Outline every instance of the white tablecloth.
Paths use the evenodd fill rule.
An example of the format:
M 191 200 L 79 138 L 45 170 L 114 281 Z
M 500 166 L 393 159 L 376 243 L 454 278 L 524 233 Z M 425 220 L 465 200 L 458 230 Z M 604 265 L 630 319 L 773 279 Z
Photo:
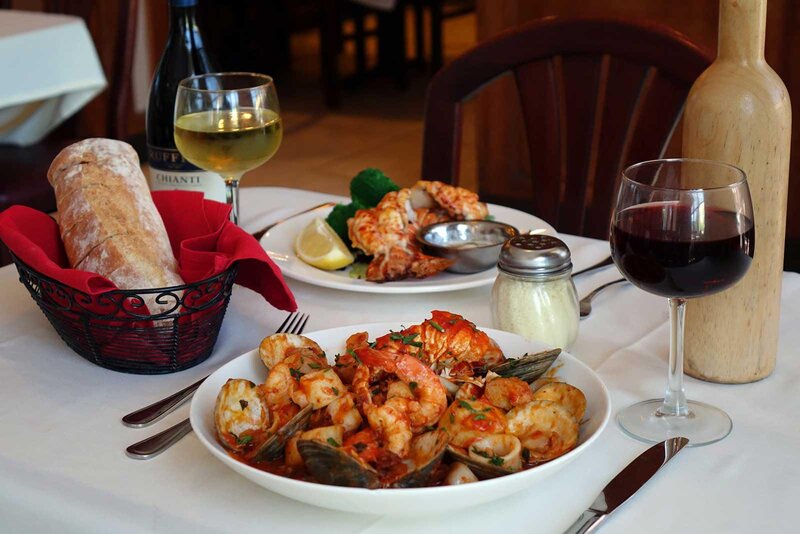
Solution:
M 150 462 L 127 459 L 124 447 L 188 417 L 186 405 L 149 429 L 129 429 L 120 424 L 120 416 L 193 382 L 231 358 L 249 350 L 280 324 L 286 314 L 273 309 L 251 291 L 237 286 L 214 355 L 199 366 L 177 374 L 160 376 L 125 375 L 96 367 L 70 351 L 56 335 L 18 280 L 13 266 L 0 271 L 0 531 L 118 532 L 243 532 L 408 533 L 412 532 L 509 533 L 560 532 L 572 523 L 613 476 L 647 446 L 624 435 L 613 420 L 595 445 L 553 477 L 545 490 L 527 491 L 489 505 L 419 518 L 411 509 L 398 517 L 345 514 L 307 506 L 267 492 L 229 470 L 207 453 L 193 433 Z M 665 532 L 711 533 L 796 532 L 795 508 L 800 497 L 800 411 L 798 347 L 800 343 L 800 276 L 788 272 L 784 277 L 780 351 L 774 375 L 758 383 L 733 386 L 704 383 L 687 377 L 688 396 L 723 407 L 735 422 L 731 435 L 715 445 L 685 450 L 605 523 L 603 533 Z M 666 301 L 627 285 L 612 287 L 597 297 L 593 314 L 583 321 L 573 353 L 597 371 L 610 389 L 614 412 L 632 402 L 662 394 L 666 383 L 668 330 Z M 383 320 L 422 321 L 431 309 L 441 308 L 460 313 L 482 325 L 490 325 L 489 288 L 442 294 L 380 296 L 340 292 L 289 281 L 302 311 L 312 314 L 308 330 Z M 328 198 L 320 194 L 276 188 L 244 188 L 241 193 L 243 224 L 248 230 Z M 589 265 L 609 254 L 606 242 L 565 236 L 573 252 L 576 270 Z M 578 279 L 579 294 L 620 275 L 612 269 Z
M 0 88 L 0 143 L 25 146 L 35 143 L 84 106 L 107 85 L 105 77 L 91 37 L 82 18 L 71 16 L 24 11 L 0 10 L 0 72 L 4 73 Z

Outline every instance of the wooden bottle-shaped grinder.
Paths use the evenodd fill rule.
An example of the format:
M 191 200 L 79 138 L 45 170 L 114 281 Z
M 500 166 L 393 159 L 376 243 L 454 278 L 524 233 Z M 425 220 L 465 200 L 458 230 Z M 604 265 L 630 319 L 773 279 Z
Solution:
M 738 166 L 746 172 L 753 201 L 755 224 L 755 255 L 749 271 L 743 280 L 731 289 L 713 296 L 688 300 L 685 327 L 685 371 L 692 376 L 713 382 L 740 383 L 758 380 L 770 374 L 775 366 L 778 337 L 788 183 L 791 127 L 791 112 L 789 96 L 783 82 L 765 61 L 764 54 L 767 0 L 720 0 L 718 58 L 697 80 L 689 93 L 684 119 L 683 156 L 721 161 Z

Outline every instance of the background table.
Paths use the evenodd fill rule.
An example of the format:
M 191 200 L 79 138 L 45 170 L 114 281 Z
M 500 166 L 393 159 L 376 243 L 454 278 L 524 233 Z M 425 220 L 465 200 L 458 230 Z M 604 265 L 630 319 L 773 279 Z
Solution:
M 12 266 L 0 270 L 0 531 L 118 532 L 241 532 L 409 533 L 413 532 L 504 533 L 561 532 L 592 502 L 602 486 L 647 446 L 626 436 L 613 421 L 594 446 L 552 478 L 544 489 L 526 491 L 485 506 L 422 517 L 403 509 L 399 517 L 344 514 L 304 505 L 270 493 L 237 475 L 215 460 L 192 434 L 152 461 L 137 461 L 125 457 L 124 447 L 186 418 L 188 405 L 148 429 L 128 429 L 118 421 L 123 414 L 187 385 L 239 354 L 252 349 L 282 322 L 286 314 L 271 308 L 256 294 L 237 286 L 214 354 L 203 364 L 178 374 L 158 376 L 125 375 L 96 367 L 70 351 L 59 339 L 18 280 Z M 800 311 L 800 275 L 787 273 L 784 278 L 780 352 L 774 375 L 758 383 L 733 386 L 705 383 L 686 377 L 688 396 L 723 407 L 735 422 L 731 435 L 714 446 L 685 450 L 606 523 L 602 532 L 792 532 L 796 527 L 794 508 L 800 496 L 800 417 L 800 362 L 798 358 Z M 571 352 L 595 369 L 610 389 L 613 412 L 633 402 L 662 394 L 666 383 L 668 328 L 667 302 L 626 284 L 610 288 L 596 298 L 593 315 L 582 321 L 579 338 Z M 436 308 L 463 314 L 480 325 L 490 325 L 489 287 L 459 292 L 428 295 L 365 295 L 325 289 L 289 280 L 302 311 L 312 314 L 307 331 L 372 321 L 420 321 Z M 271 221 L 331 198 L 326 195 L 278 188 L 246 188 L 242 190 L 242 223 L 250 232 Z M 563 236 L 572 249 L 577 270 L 608 255 L 607 242 Z M 578 278 L 579 294 L 619 275 L 613 267 L 599 273 Z
M 0 143 L 26 146 L 35 143 L 84 106 L 106 86 L 105 77 L 91 37 L 83 20 L 79 17 L 24 11 L 0 10 L 0 72 L 4 73 L 0 91 Z

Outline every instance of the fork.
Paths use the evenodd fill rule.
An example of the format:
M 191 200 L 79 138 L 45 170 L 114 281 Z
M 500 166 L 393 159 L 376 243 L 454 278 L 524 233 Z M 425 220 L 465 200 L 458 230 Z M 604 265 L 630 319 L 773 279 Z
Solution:
M 147 460 L 156 456 L 177 442 L 192 430 L 189 418 L 161 432 L 134 444 L 126 448 L 126 454 L 133 459 Z M 277 330 L 276 333 L 302 334 L 311 315 L 306 314 L 290 314 Z M 187 398 L 208 376 L 175 394 L 179 394 L 194 387 L 186 396 Z M 178 405 L 173 404 L 172 408 Z M 168 397 L 165 401 L 172 397 Z
M 210 375 L 206 375 L 198 381 L 175 393 L 161 400 L 126 415 L 122 419 L 123 424 L 130 427 L 139 428 L 147 426 L 159 420 L 173 411 L 189 398 Z M 276 333 L 286 332 L 291 333 L 301 333 L 310 316 L 304 314 L 290 313 L 282 324 L 277 328 Z M 299 328 L 299 332 L 293 332 L 295 328 Z

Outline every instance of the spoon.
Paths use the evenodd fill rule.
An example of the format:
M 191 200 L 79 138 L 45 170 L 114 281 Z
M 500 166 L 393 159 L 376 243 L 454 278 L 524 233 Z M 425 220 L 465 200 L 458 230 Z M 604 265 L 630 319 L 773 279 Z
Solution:
M 592 308 L 591 302 L 594 297 L 603 290 L 608 287 L 622 282 L 626 282 L 627 280 L 623 278 L 606 283 L 598 287 L 581 299 L 579 303 L 580 307 L 580 316 L 581 318 L 589 316 L 591 314 Z

